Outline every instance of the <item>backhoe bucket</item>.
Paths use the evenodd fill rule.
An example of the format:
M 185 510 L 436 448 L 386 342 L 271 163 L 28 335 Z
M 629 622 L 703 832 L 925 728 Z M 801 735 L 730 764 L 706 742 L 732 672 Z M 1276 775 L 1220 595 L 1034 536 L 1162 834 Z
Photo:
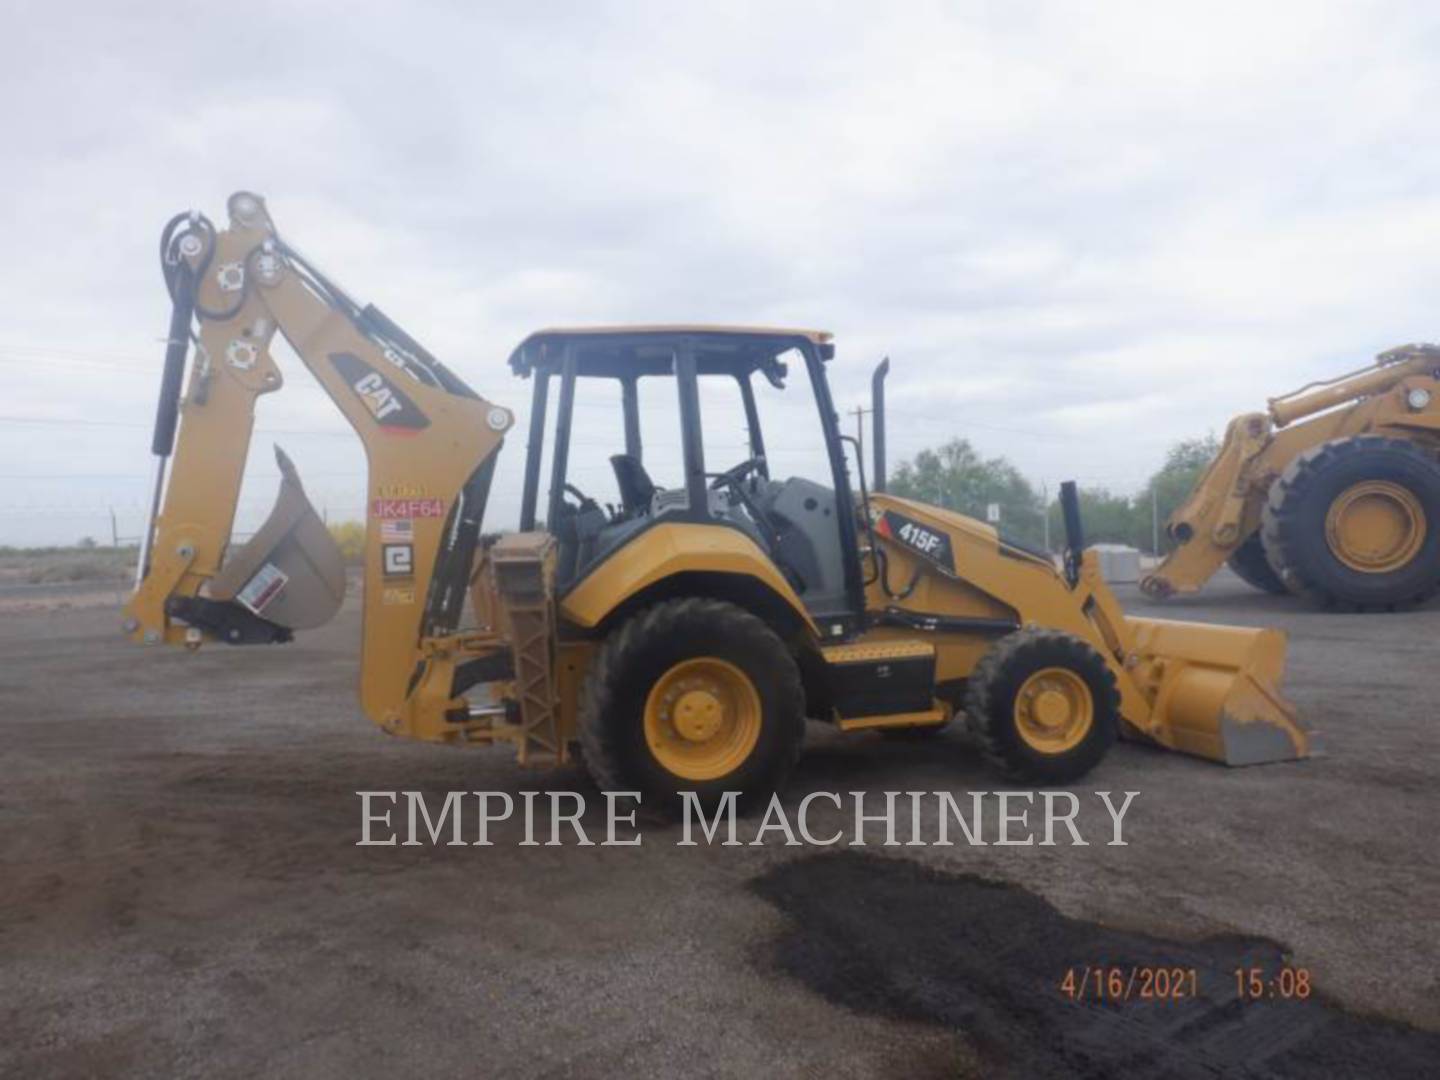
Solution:
M 227 558 L 220 572 L 209 583 L 209 597 L 217 601 L 235 601 L 270 623 L 289 629 L 309 629 L 325 624 L 336 614 L 344 598 L 345 578 L 342 554 L 329 531 L 306 497 L 295 469 L 283 451 L 276 447 L 276 458 L 283 477 L 277 501 L 265 523 L 238 552 Z
M 1156 688 L 1149 727 L 1141 732 L 1169 748 L 1233 766 L 1292 760 L 1309 756 L 1312 737 L 1299 726 L 1293 705 L 1279 691 L 1285 667 L 1286 636 L 1280 631 L 1128 617 L 1138 661 L 1134 668 L 1137 679 Z

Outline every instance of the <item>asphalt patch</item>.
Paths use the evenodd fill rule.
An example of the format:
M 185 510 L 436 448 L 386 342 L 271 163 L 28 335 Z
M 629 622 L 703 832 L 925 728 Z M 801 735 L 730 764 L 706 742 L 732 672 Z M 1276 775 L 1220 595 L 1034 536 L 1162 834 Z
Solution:
M 1440 1058 L 1440 1036 L 1392 1021 L 1349 1013 L 1313 984 L 1305 1000 L 1268 995 L 1297 991 L 1293 976 L 1282 983 L 1281 969 L 1298 970 L 1282 945 L 1261 938 L 1227 937 L 1175 942 L 1066 917 L 1041 897 L 1015 885 L 931 869 L 907 860 L 846 851 L 793 860 L 751 881 L 751 888 L 786 914 L 791 927 L 769 946 L 768 962 L 834 1003 L 867 1013 L 946 1026 L 964 1036 L 989 1076 L 1042 1077 L 1365 1077 L 1433 1077 Z M 1142 1000 L 1138 995 L 1149 970 L 1195 972 L 1180 977 L 1186 997 Z M 1259 969 L 1266 990 L 1260 1000 L 1240 999 L 1235 969 Z M 1095 969 L 1103 967 L 1102 990 L 1117 1000 L 1096 1000 Z M 1085 971 L 1085 993 L 1074 994 Z

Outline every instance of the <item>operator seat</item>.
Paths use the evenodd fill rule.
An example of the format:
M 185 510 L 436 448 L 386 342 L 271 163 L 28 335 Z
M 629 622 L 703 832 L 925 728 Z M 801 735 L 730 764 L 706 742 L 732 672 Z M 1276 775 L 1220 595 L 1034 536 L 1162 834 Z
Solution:
M 627 454 L 618 454 L 610 458 L 624 510 L 627 515 L 648 509 L 657 489 L 638 457 Z

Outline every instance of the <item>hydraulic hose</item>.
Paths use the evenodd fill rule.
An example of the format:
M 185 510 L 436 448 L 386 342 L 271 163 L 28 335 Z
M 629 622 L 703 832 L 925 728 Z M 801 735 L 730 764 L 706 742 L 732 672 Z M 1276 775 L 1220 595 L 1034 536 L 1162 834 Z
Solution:
M 194 280 L 188 265 L 182 261 L 177 264 L 173 277 L 167 273 L 167 284 L 171 290 L 172 310 L 152 442 L 152 452 L 159 457 L 168 457 L 173 449 L 178 419 L 178 409 L 185 363 L 190 341 L 190 327 L 194 312 Z

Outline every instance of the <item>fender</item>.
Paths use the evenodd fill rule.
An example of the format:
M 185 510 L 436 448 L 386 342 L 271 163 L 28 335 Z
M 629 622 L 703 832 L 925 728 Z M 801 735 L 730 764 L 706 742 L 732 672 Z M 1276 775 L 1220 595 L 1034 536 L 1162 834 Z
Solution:
M 587 630 L 598 626 L 615 609 L 646 588 L 678 573 L 709 572 L 741 575 L 756 579 L 781 598 L 812 633 L 818 631 L 798 595 L 761 548 L 743 532 L 729 526 L 688 522 L 661 523 L 642 532 L 600 562 L 559 601 L 562 618 L 568 623 Z

